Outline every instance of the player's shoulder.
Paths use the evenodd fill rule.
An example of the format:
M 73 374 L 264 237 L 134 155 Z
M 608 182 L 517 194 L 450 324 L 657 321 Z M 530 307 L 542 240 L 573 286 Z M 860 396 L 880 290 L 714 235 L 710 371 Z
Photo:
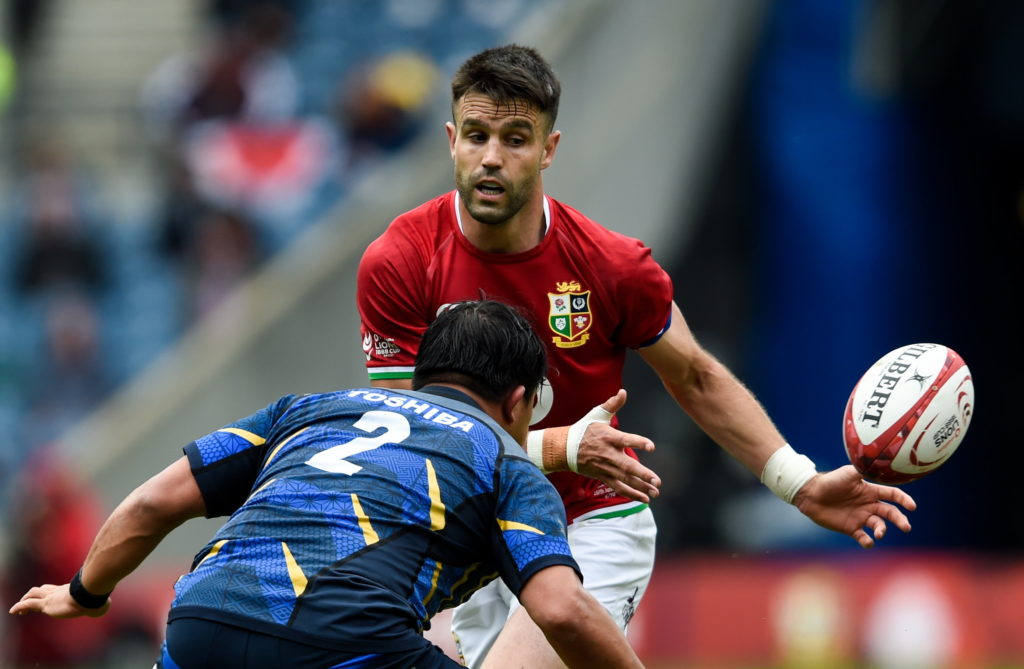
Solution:
M 552 218 L 555 222 L 558 237 L 565 243 L 576 247 L 575 250 L 594 260 L 594 264 L 608 266 L 634 267 L 638 262 L 651 262 L 651 250 L 641 240 L 610 229 L 574 208 L 553 198 L 549 198 Z
M 451 218 L 454 214 L 453 192 L 447 192 L 423 203 L 397 216 L 388 227 L 387 233 L 430 237 L 435 236 L 440 232 L 449 230 L 451 226 Z
M 600 223 L 573 207 L 565 203 L 549 197 L 552 217 L 563 232 L 578 239 L 622 248 L 646 248 L 641 240 L 613 230 Z
M 413 256 L 428 255 L 442 243 L 444 238 L 451 235 L 453 214 L 452 193 L 449 192 L 427 201 L 418 206 L 399 215 L 389 224 L 382 234 L 367 247 L 362 259 L 363 264 L 370 264 L 402 256 Z

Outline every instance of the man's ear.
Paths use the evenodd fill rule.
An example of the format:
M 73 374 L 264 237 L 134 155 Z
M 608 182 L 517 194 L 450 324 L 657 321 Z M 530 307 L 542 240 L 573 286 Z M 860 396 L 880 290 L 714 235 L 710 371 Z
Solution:
M 520 385 L 508 393 L 501 402 L 502 414 L 504 420 L 510 425 L 515 423 L 519 418 L 523 411 L 531 410 L 533 407 L 528 407 L 524 401 L 526 391 L 524 386 Z
M 455 155 L 455 141 L 457 137 L 457 130 L 453 122 L 446 122 L 445 127 L 449 145 L 450 153 L 454 160 Z
M 561 132 L 557 130 L 553 130 L 547 137 L 544 144 L 544 151 L 541 162 L 541 170 L 547 169 L 553 162 L 561 136 Z

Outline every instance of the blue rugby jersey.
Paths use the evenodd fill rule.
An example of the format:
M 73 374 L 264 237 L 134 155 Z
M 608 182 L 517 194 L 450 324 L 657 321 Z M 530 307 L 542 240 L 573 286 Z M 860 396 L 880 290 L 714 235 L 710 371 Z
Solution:
M 578 570 L 565 537 L 565 512 L 558 494 L 510 436 L 463 394 L 437 385 L 421 392 L 369 388 L 282 398 L 260 411 L 197 440 L 184 448 L 210 517 L 230 514 L 230 518 L 197 555 L 190 572 L 179 579 L 169 618 L 198 617 L 225 622 L 323 647 L 353 650 L 398 652 L 422 645 L 421 633 L 436 612 L 457 605 L 499 574 L 515 594 L 538 569 L 563 564 Z

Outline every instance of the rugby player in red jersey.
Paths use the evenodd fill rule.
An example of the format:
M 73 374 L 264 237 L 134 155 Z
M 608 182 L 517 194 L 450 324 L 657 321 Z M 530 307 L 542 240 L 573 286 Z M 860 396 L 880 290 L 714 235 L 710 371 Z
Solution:
M 550 370 L 528 442 L 530 456 L 549 476 L 565 502 L 572 550 L 583 571 L 586 586 L 624 629 L 647 587 L 654 559 L 656 525 L 647 506 L 661 482 L 635 459 L 633 449 L 653 449 L 649 439 L 615 429 L 614 413 L 626 402 L 621 379 L 626 350 L 634 349 L 654 368 L 675 400 L 715 441 L 778 494 L 822 526 L 848 534 L 866 548 L 884 535 L 887 520 L 906 532 L 910 523 L 895 503 L 913 510 L 915 502 L 903 491 L 866 482 L 850 466 L 819 474 L 810 460 L 792 450 L 754 397 L 726 368 L 696 342 L 674 300 L 671 280 L 641 242 L 609 230 L 544 193 L 542 174 L 555 158 L 562 134 L 554 128 L 561 86 L 548 64 L 534 49 L 513 45 L 483 51 L 462 64 L 452 82 L 453 121 L 446 126 L 457 188 L 399 216 L 366 251 L 359 267 L 358 296 L 363 346 L 372 385 L 408 388 L 419 338 L 436 314 L 453 302 L 485 296 L 510 302 L 532 314 L 533 325 L 549 345 Z M 529 667 L 561 666 L 556 656 L 501 583 L 495 581 L 454 612 L 453 630 L 467 666 L 478 667 L 493 647 L 488 663 L 498 667 L 505 659 Z

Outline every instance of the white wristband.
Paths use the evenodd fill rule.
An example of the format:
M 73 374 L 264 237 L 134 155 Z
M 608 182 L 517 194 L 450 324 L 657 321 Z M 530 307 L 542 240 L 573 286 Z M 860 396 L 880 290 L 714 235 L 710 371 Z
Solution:
M 527 438 L 527 454 L 530 460 L 545 474 L 550 473 L 545 468 L 543 460 L 543 437 L 545 429 L 529 431 Z
M 773 453 L 766 463 L 760 478 L 761 482 L 785 502 L 790 503 L 801 488 L 817 473 L 815 465 L 811 459 L 804 455 L 798 453 L 787 443 Z

